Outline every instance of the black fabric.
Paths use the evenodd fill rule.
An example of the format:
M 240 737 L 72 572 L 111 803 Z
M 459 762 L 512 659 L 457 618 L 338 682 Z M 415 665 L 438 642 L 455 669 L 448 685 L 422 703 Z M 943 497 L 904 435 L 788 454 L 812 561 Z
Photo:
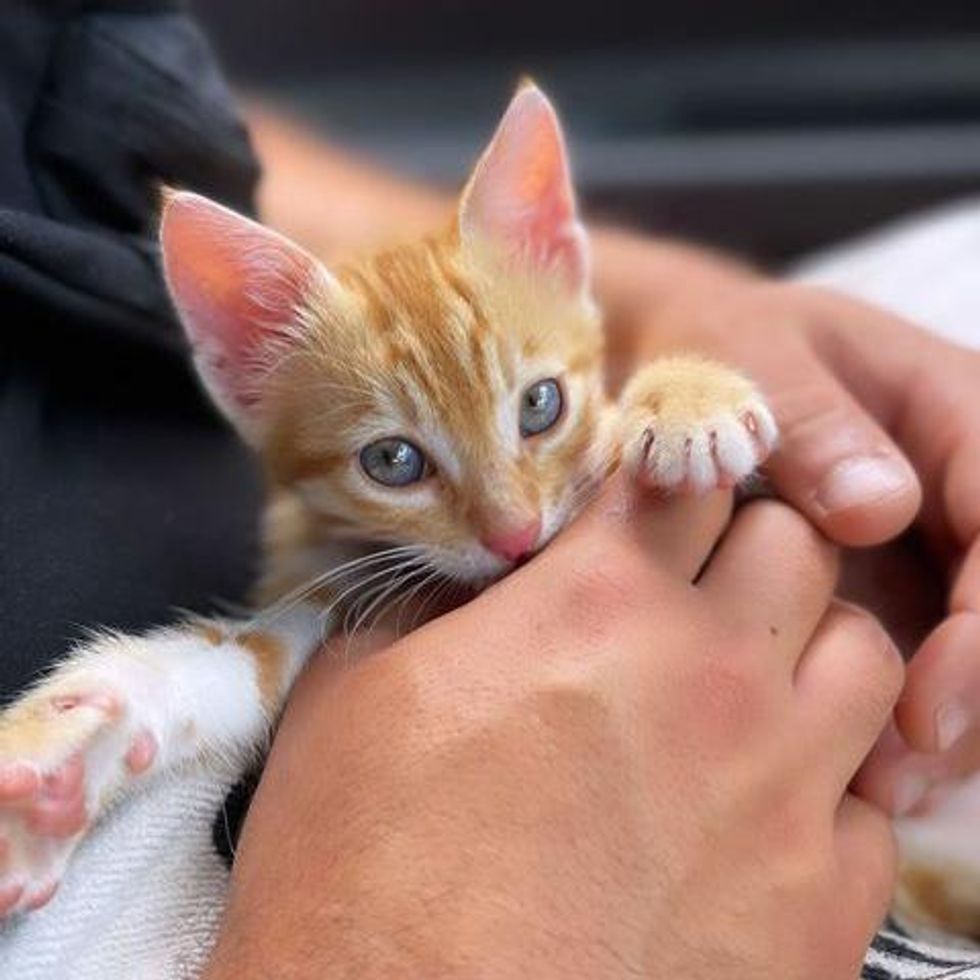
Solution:
M 183 11 L 172 2 L 74 2 L 7 0 L 0 7 L 0 637 L 0 694 L 10 696 L 66 649 L 85 627 L 140 628 L 172 620 L 175 607 L 208 609 L 216 599 L 240 600 L 253 574 L 258 481 L 251 459 L 205 401 L 194 380 L 160 275 L 155 235 L 161 181 L 200 191 L 250 213 L 259 169 L 206 42 Z

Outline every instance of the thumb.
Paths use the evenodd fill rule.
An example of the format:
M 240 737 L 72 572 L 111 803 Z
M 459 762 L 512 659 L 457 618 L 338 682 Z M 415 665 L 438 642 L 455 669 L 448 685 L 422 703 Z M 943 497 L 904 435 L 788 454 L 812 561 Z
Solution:
M 778 493 L 813 521 L 828 537 L 844 545 L 863 546 L 883 542 L 904 530 L 915 516 L 921 501 L 921 489 L 915 471 L 889 436 L 812 352 L 804 348 L 794 360 L 782 359 L 773 364 L 771 380 L 756 371 L 756 378 L 766 392 L 780 429 L 780 443 L 767 468 Z

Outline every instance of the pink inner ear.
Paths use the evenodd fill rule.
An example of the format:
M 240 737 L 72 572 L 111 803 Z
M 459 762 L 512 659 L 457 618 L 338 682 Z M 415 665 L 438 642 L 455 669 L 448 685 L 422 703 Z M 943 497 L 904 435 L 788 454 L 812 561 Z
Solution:
M 205 198 L 180 191 L 170 197 L 165 206 L 161 228 L 161 241 L 168 285 L 190 341 L 203 379 L 222 409 L 240 423 L 257 403 L 261 378 L 275 349 L 287 336 L 317 267 L 313 259 L 277 234 Z
M 558 271 L 572 288 L 586 290 L 589 268 L 587 244 L 584 228 L 578 220 L 566 149 L 556 113 L 541 91 L 529 84 L 518 92 L 507 111 L 492 142 L 477 167 L 462 200 L 460 219 L 464 235 L 473 233 L 502 243 L 510 255 L 540 268 Z

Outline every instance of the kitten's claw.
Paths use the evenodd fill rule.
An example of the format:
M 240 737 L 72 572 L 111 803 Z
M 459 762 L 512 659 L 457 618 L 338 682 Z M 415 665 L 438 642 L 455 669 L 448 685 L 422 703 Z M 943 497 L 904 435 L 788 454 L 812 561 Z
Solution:
M 666 492 L 705 492 L 712 489 L 730 487 L 744 480 L 768 457 L 777 439 L 776 423 L 760 394 L 748 380 L 724 366 L 696 359 L 677 359 L 654 365 L 639 374 L 624 395 L 625 464 L 644 485 Z
M 155 759 L 156 742 L 147 730 L 136 730 L 127 722 L 125 704 L 117 693 L 103 689 L 63 689 L 53 692 L 41 688 L 0 715 L 0 917 L 41 908 L 53 898 L 68 861 L 107 795 L 133 775 L 148 770 Z

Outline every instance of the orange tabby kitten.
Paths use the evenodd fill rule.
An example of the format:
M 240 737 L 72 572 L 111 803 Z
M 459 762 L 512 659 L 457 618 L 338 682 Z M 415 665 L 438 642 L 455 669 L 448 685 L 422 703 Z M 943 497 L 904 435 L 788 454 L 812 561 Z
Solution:
M 300 668 L 328 631 L 448 579 L 481 587 L 545 545 L 580 509 L 612 466 L 621 461 L 637 479 L 664 489 L 700 491 L 741 481 L 767 455 L 777 436 L 771 414 L 751 383 L 724 366 L 680 356 L 645 366 L 612 405 L 604 394 L 600 319 L 590 294 L 588 242 L 577 214 L 561 130 L 553 109 L 538 89 L 521 88 L 462 194 L 455 221 L 445 232 L 332 271 L 278 235 L 193 193 L 173 193 L 164 204 L 161 240 L 167 280 L 207 391 L 263 462 L 269 483 L 265 564 L 258 598 L 267 607 L 252 620 L 193 621 L 140 636 L 105 635 L 79 647 L 61 667 L 0 715 L 0 904 L 0 914 L 37 908 L 50 898 L 85 830 L 124 792 L 133 792 L 150 776 L 188 763 L 235 772 L 260 749 Z

